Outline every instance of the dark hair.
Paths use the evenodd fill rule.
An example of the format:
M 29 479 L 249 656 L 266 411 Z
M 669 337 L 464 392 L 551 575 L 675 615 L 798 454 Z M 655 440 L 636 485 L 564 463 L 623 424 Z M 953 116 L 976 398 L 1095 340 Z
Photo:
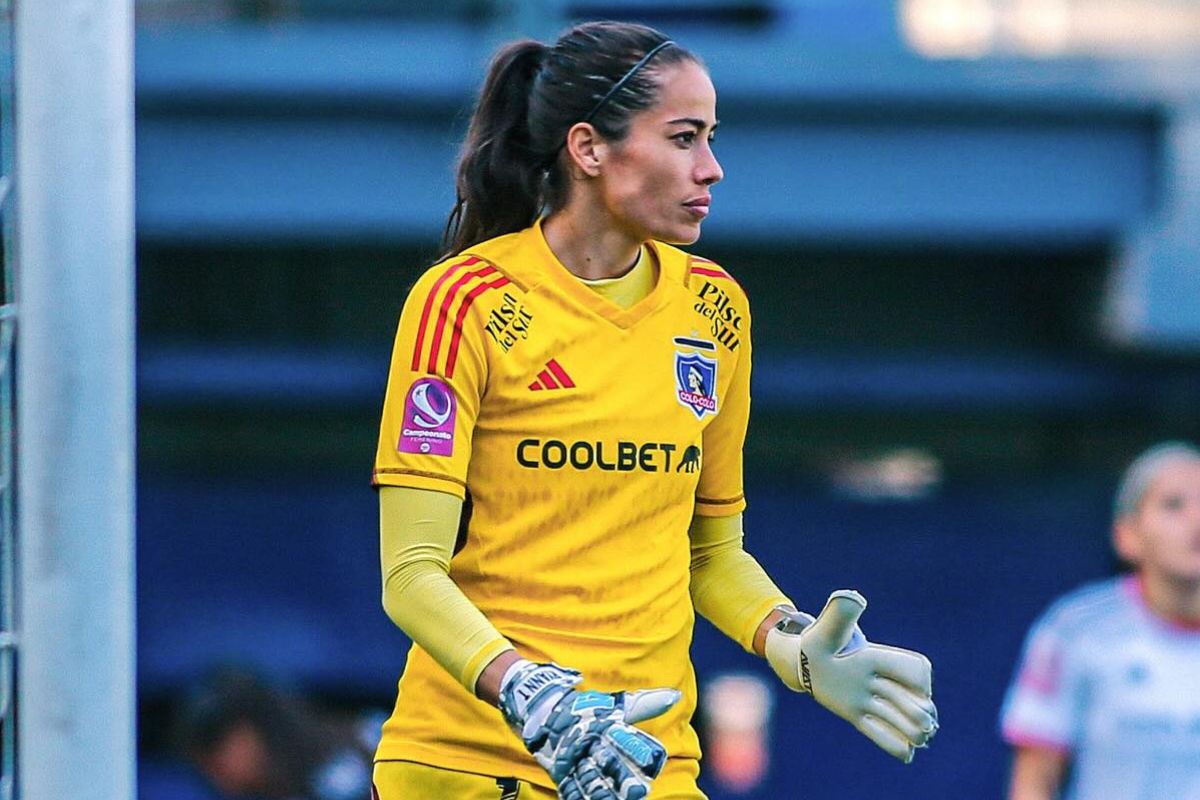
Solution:
M 530 39 L 514 42 L 501 49 L 492 60 L 464 144 L 457 171 L 456 203 L 447 221 L 443 244 L 449 257 L 481 241 L 530 226 L 544 209 L 557 210 L 566 200 L 567 180 L 558 158 L 569 128 L 580 121 L 588 121 L 606 138 L 617 142 L 628 135 L 630 116 L 655 104 L 659 90 L 658 75 L 663 67 L 698 58 L 674 42 L 662 47 L 644 66 L 634 69 L 651 51 L 669 41 L 662 33 L 643 25 L 614 22 L 592 22 L 576 26 L 562 35 L 552 47 Z

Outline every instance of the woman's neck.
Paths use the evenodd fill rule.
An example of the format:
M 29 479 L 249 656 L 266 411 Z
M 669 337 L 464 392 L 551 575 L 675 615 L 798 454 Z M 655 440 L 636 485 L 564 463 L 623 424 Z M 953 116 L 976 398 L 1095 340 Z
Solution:
M 1158 615 L 1168 620 L 1190 626 L 1200 626 L 1200 582 L 1175 579 L 1143 569 L 1139 576 L 1143 596 L 1148 606 Z
M 567 269 L 579 278 L 593 280 L 619 277 L 629 271 L 637 262 L 642 242 L 623 231 L 613 227 L 606 215 L 595 214 L 587 215 L 568 208 L 547 217 L 543 223 L 543 233 L 552 252 Z

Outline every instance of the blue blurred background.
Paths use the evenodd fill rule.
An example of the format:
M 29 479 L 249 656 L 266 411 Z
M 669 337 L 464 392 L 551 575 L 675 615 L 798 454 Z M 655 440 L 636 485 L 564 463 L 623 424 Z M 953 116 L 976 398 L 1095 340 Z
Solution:
M 214 661 L 242 661 L 343 710 L 388 708 L 408 643 L 379 608 L 376 501 L 368 481 L 392 335 L 408 286 L 434 258 L 452 195 L 452 163 L 486 59 L 499 43 L 523 34 L 549 40 L 574 20 L 610 17 L 659 26 L 705 58 L 719 92 L 721 184 L 697 251 L 725 265 L 747 289 L 755 311 L 756 361 L 748 452 L 748 546 L 802 606 L 817 609 L 830 589 L 855 586 L 872 602 L 862 624 L 870 637 L 923 650 L 932 657 L 943 729 L 934 747 L 904 768 L 804 698 L 776 692 L 768 773 L 758 788 L 739 794 L 706 777 L 712 798 L 986 798 L 1002 794 L 1008 758 L 994 720 L 1026 626 L 1055 594 L 1117 569 L 1108 544 L 1110 494 L 1123 463 L 1161 438 L 1200 439 L 1200 7 L 1189 0 L 450 0 L 138 0 L 136 69 L 139 364 L 138 604 L 141 798 L 199 800 L 213 794 L 168 751 L 173 699 Z M 728 672 L 770 674 L 701 621 L 693 654 L 702 682 Z

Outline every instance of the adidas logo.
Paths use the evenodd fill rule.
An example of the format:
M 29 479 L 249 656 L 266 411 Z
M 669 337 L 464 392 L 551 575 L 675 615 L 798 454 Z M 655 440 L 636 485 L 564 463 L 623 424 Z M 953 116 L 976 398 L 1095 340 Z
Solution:
M 563 389 L 575 388 L 575 384 L 567 373 L 555 359 L 551 359 L 546 364 L 546 368 L 539 372 L 536 380 L 529 384 L 528 388 L 532 391 Z

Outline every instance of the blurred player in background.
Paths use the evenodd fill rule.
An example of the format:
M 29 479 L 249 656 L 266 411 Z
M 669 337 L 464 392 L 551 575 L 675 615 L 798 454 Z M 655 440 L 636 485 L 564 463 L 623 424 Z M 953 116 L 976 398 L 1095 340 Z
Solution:
M 370 794 L 371 752 L 375 740 L 366 727 L 366 721 L 336 718 L 320 713 L 301 698 L 271 683 L 253 671 L 228 665 L 214 669 L 190 689 L 178 713 L 175 734 L 177 747 L 183 756 L 194 763 L 214 787 L 227 797 L 267 800 L 362 800 Z
M 696 704 L 696 684 L 688 653 L 696 609 L 748 650 L 766 656 L 789 688 L 809 693 L 905 762 L 936 731 L 929 662 L 914 652 L 868 644 L 856 627 L 866 601 L 851 591 L 836 592 L 819 619 L 800 614 L 742 547 L 742 449 L 749 411 L 750 319 L 746 296 L 724 268 L 671 246 L 695 242 L 722 172 L 711 146 L 717 123 L 714 88 L 700 59 L 652 28 L 620 23 L 588 23 L 568 31 L 552 46 L 526 40 L 503 47 L 490 66 L 458 167 L 457 202 L 447 226 L 448 256 L 418 279 L 404 307 L 395 344 L 374 475 L 380 493 L 383 606 L 414 643 L 376 756 L 375 785 L 378 798 L 640 798 L 654 785 L 655 798 L 697 798 L 699 746 L 689 722 Z
M 1061 796 L 1075 800 L 1200 800 L 1200 451 L 1185 443 L 1166 443 L 1148 450 L 1131 464 L 1119 485 L 1115 503 L 1114 545 L 1119 556 L 1135 568 L 1132 574 L 1084 587 L 1057 601 L 1033 627 L 1001 717 L 1003 735 L 1015 750 L 1010 800 L 1047 800 Z

